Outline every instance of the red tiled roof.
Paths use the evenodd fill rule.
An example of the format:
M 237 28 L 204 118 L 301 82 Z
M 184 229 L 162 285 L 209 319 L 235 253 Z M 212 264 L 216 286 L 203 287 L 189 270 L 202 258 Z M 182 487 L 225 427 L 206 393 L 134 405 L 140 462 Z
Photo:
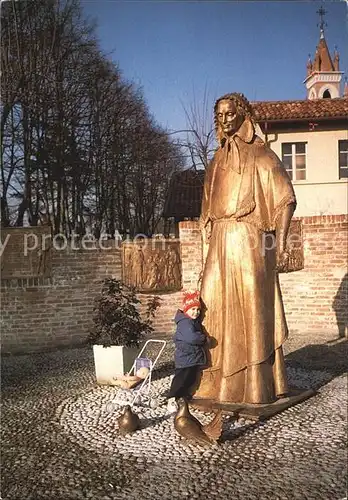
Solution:
M 318 99 L 308 100 L 286 101 L 263 101 L 251 103 L 255 113 L 256 121 L 275 121 L 290 120 L 295 121 L 298 119 L 313 119 L 348 118 L 348 98 L 335 98 L 333 99 Z
M 324 99 L 289 101 L 262 101 L 252 103 L 257 122 L 268 121 L 292 121 L 301 120 L 342 118 L 348 120 L 348 98 L 338 98 L 336 99 Z M 193 219 L 200 216 L 205 171 L 201 170 L 197 171 L 191 169 L 179 172 L 172 176 L 170 183 L 163 213 L 164 218 L 174 217 L 180 220 L 187 218 Z

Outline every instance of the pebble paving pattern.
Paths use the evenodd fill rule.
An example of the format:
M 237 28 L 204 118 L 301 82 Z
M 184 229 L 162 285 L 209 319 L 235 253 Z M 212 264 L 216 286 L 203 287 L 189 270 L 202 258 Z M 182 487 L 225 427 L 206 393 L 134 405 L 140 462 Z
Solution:
M 173 416 L 167 414 L 165 405 L 152 408 L 138 405 L 134 408 L 141 418 L 142 426 L 136 433 L 126 436 L 119 436 L 116 421 L 122 408 L 115 398 L 116 389 L 111 387 L 99 387 L 95 384 L 92 352 L 89 347 L 51 353 L 4 357 L 2 361 L 2 481 L 1 498 L 6 500 L 141 499 L 170 500 L 178 498 L 197 499 L 290 500 L 342 500 L 346 497 L 347 475 L 347 374 L 294 365 L 287 367 L 291 386 L 317 388 L 317 395 L 264 422 L 256 422 L 224 416 L 222 442 L 207 449 L 189 445 L 174 432 Z M 171 381 L 173 348 L 170 343 L 154 377 L 153 392 L 155 396 L 168 390 Z M 195 416 L 205 423 L 212 419 L 211 415 L 194 410 Z M 126 399 L 130 396 L 123 392 L 122 396 Z

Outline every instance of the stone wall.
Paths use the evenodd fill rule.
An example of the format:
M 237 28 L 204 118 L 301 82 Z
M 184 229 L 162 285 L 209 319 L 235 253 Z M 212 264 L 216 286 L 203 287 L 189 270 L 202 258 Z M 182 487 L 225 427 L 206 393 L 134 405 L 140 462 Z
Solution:
M 15 353 L 41 351 L 58 347 L 83 345 L 92 326 L 93 301 L 101 289 L 101 281 L 107 277 L 122 278 L 121 249 L 112 241 L 102 243 L 103 248 L 92 248 L 93 244 L 77 242 L 65 244 L 66 248 L 57 249 L 58 241 L 52 246 L 49 239 L 50 231 L 48 227 L 3 229 L 1 236 L 3 246 L 1 258 L 2 272 L 1 277 L 1 319 L 2 353 Z M 173 319 L 176 309 L 180 306 L 181 292 L 159 294 L 161 305 L 154 321 L 155 332 L 173 333 L 174 329 Z M 139 294 L 139 298 L 145 307 L 150 294 Z M 37 237 L 37 248 L 31 250 Z M 42 265 L 42 256 L 45 256 L 45 265 Z
M 39 228 L 18 228 L 6 230 L 2 236 L 2 241 L 10 233 L 10 239 L 2 254 L 1 306 L 2 351 L 8 353 L 38 351 L 57 347 L 78 345 L 84 342 L 91 327 L 93 301 L 100 289 L 102 279 L 108 276 L 121 279 L 121 252 L 112 241 L 103 243 L 103 248 L 81 248 L 74 250 L 69 246 L 63 250 L 50 248 L 43 266 L 40 253 L 29 262 L 30 255 L 24 256 L 22 235 L 37 231 L 40 238 L 50 230 Z M 309 332 L 326 332 L 337 338 L 339 330 L 342 337 L 348 324 L 347 303 L 347 216 L 321 216 L 302 218 L 305 265 L 303 270 L 280 276 L 289 329 L 292 333 L 304 336 Z M 183 288 L 196 288 L 202 266 L 201 249 L 201 236 L 197 222 L 188 221 L 180 223 L 180 234 Z M 156 332 L 172 334 L 174 328 L 173 317 L 181 301 L 181 292 L 160 294 L 162 303 L 154 322 Z M 139 297 L 144 304 L 151 295 L 139 293 Z

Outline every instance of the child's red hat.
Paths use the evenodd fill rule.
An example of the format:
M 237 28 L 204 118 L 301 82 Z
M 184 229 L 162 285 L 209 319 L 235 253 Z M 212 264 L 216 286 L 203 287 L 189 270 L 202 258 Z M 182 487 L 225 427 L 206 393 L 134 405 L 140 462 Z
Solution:
M 187 312 L 190 308 L 195 307 L 201 307 L 200 298 L 200 294 L 198 290 L 192 291 L 188 290 L 188 291 L 183 292 L 183 312 Z

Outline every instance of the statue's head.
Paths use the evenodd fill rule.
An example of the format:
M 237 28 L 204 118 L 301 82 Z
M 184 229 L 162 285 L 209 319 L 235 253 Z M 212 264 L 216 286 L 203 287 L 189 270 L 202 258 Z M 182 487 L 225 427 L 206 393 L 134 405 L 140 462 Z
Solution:
M 240 127 L 247 117 L 254 123 L 253 116 L 253 111 L 249 102 L 242 93 L 232 93 L 231 94 L 227 94 L 219 98 L 216 102 L 214 108 L 214 120 L 217 139 L 220 144 L 223 140 L 237 132 Z

